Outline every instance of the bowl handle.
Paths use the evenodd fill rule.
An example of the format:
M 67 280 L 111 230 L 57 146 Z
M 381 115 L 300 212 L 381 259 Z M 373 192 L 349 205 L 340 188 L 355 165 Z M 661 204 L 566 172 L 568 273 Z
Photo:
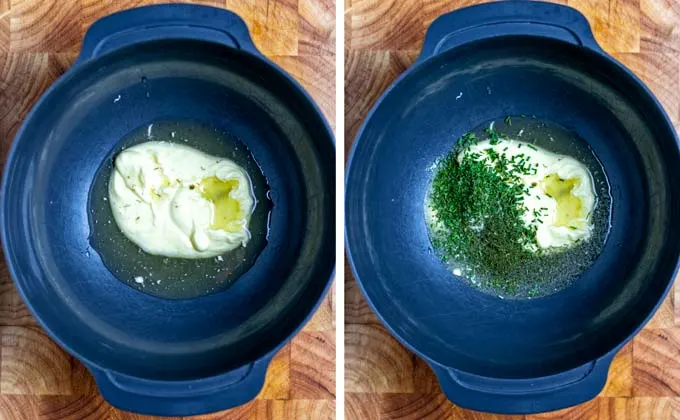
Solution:
M 165 4 L 163 5 L 147 6 L 126 10 L 101 18 L 89 28 L 85 36 L 78 62 L 82 62 L 107 52 L 136 43 L 159 39 L 195 39 L 216 42 L 256 54 L 260 54 L 253 43 L 245 23 L 238 15 L 228 10 L 205 6 L 185 4 Z
M 615 351 L 599 359 L 574 369 L 554 375 L 532 379 L 499 379 L 473 375 L 430 363 L 447 398 L 460 407 L 481 411 L 504 414 L 530 414 L 556 410 L 583 403 L 595 397 L 603 389 Z
M 266 357 L 250 364 L 221 375 L 200 380 L 176 381 L 165 381 L 142 379 L 105 370 L 90 365 L 86 366 L 91 372 L 104 399 L 112 405 L 123 410 L 143 414 L 161 416 L 189 416 L 229 409 L 243 404 L 255 398 L 264 385 L 266 372 L 272 356 Z
M 596 41 L 586 18 L 577 10 L 563 5 L 531 1 L 499 1 L 460 9 L 438 17 L 427 30 L 424 42 L 418 62 L 445 51 L 464 44 L 484 39 L 512 35 L 527 35 L 551 38 L 602 51 Z

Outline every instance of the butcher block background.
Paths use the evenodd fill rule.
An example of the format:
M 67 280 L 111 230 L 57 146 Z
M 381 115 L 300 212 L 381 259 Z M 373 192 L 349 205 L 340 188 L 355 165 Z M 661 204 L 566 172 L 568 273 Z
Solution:
M 346 419 L 456 419 L 475 420 L 528 419 L 661 420 L 680 418 L 680 296 L 672 291 L 652 321 L 633 341 L 622 349 L 610 369 L 608 384 L 598 398 L 580 406 L 548 414 L 528 416 L 499 416 L 468 411 L 452 405 L 443 395 L 429 367 L 395 340 L 381 324 L 366 303 L 349 270 L 346 266 L 345 296 L 345 361 Z M 345 99 L 346 129 L 345 149 L 348 153 L 359 127 L 371 106 L 388 85 L 416 59 L 427 27 L 438 15 L 479 2 L 463 0 L 345 0 Z M 679 122 L 680 0 L 569 0 L 560 2 L 577 8 L 588 18 L 598 41 L 604 49 L 631 69 L 653 90 L 677 127 Z M 678 309 L 673 305 L 678 295 Z
M 88 371 L 76 360 L 60 349 L 41 329 L 22 303 L 2 258 L 0 265 L 0 420 L 71 419 L 75 420 L 130 419 L 152 418 L 119 411 L 102 400 Z M 4 165 L 12 139 L 27 112 L 48 86 L 71 66 L 77 56 L 86 29 L 97 19 L 119 10 L 161 2 L 109 0 L 0 0 L 0 164 Z M 295 77 L 311 93 L 331 122 L 335 114 L 334 76 L 335 8 L 333 0 L 215 0 L 196 3 L 228 8 L 238 13 L 247 23 L 258 48 Z M 269 369 L 265 387 L 256 400 L 240 408 L 198 418 L 206 419 L 330 419 L 335 417 L 335 336 L 332 291 L 311 322 L 274 359 Z

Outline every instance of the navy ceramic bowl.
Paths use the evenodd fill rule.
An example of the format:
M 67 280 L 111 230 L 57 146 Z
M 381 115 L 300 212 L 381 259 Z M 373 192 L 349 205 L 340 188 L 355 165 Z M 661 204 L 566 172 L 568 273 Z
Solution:
M 501 413 L 529 413 L 553 410 L 587 401 L 603 389 L 612 357 L 644 325 L 667 294 L 677 269 L 680 241 L 680 152 L 674 128 L 657 100 L 636 76 L 608 55 L 596 43 L 585 18 L 572 8 L 547 3 L 510 1 L 470 7 L 439 17 L 429 28 L 420 57 L 378 100 L 357 136 L 349 160 L 346 179 L 346 242 L 354 275 L 371 306 L 394 335 L 431 365 L 449 399 L 462 407 Z M 601 256 L 573 285 L 550 296 L 527 300 L 503 300 L 470 287 L 451 273 L 432 249 L 422 207 L 434 173 L 427 168 L 449 152 L 462 134 L 490 120 L 521 114 L 533 115 L 570 129 L 587 142 L 602 163 L 610 181 L 613 200 L 612 227 Z
M 4 251 L 11 273 L 28 307 L 51 337 L 90 368 L 103 395 L 111 404 L 127 410 L 158 415 L 190 415 L 233 407 L 254 398 L 261 389 L 270 358 L 305 324 L 330 286 L 334 263 L 334 140 L 327 123 L 309 96 L 291 77 L 260 54 L 253 45 L 243 21 L 233 13 L 221 9 L 184 5 L 166 5 L 134 9 L 109 16 L 95 23 L 87 33 L 78 62 L 43 95 L 28 116 L 14 141 L 5 167 L 0 218 Z M 246 145 L 260 165 L 270 187 L 273 205 L 268 243 L 252 268 L 225 291 L 193 299 L 165 300 L 141 293 L 117 280 L 106 268 L 89 242 L 88 194 L 98 168 L 126 134 L 157 119 L 169 120 L 188 118 L 231 133 Z

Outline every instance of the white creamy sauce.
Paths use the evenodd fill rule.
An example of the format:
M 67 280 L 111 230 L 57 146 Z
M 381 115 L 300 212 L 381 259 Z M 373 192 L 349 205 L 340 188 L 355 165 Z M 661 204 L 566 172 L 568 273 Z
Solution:
M 255 203 L 249 179 L 244 169 L 228 159 L 209 155 L 187 146 L 167 142 L 151 141 L 136 145 L 123 151 L 116 157 L 109 185 L 109 200 L 116 223 L 125 235 L 147 253 L 169 257 L 188 258 L 212 258 L 241 246 L 245 246 L 250 238 L 248 226 Z
M 526 159 L 528 163 L 535 165 L 536 170 L 519 176 L 530 193 L 523 196 L 523 203 L 527 210 L 524 215 L 525 225 L 536 227 L 536 241 L 539 248 L 546 250 L 568 247 L 578 242 L 589 238 L 593 229 L 591 217 L 596 201 L 592 178 L 587 167 L 572 157 L 556 154 L 524 142 L 502 138 L 498 143 L 492 145 L 490 140 L 482 141 L 471 146 L 462 153 L 478 153 L 481 161 L 490 162 L 486 149 L 490 149 L 510 160 L 514 157 Z

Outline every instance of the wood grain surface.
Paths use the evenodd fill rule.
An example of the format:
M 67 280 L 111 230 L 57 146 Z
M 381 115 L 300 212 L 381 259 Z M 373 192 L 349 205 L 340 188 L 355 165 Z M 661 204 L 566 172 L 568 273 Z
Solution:
M 113 408 L 101 398 L 89 373 L 79 362 L 59 348 L 40 328 L 23 304 L 10 278 L 3 256 L 0 263 L 0 420 L 68 419 L 83 420 L 152 418 L 128 413 Z M 4 166 L 8 149 L 16 131 L 29 109 L 47 87 L 71 66 L 77 55 L 86 29 L 97 19 L 119 10 L 161 2 L 133 0 L 0 0 L 0 165 Z M 209 0 L 193 2 L 232 9 L 245 19 L 259 49 L 299 80 L 316 100 L 329 120 L 333 121 L 335 113 L 335 24 L 335 6 L 331 0 Z M 334 301 L 332 291 L 311 321 L 275 358 L 268 371 L 265 387 L 255 401 L 236 409 L 196 418 L 204 419 L 330 419 L 335 417 L 335 346 Z
M 452 404 L 443 396 L 429 367 L 395 340 L 380 323 L 366 303 L 346 266 L 345 293 L 345 379 L 346 401 L 345 412 L 347 420 L 379 419 L 460 419 L 470 420 L 531 419 L 663 420 L 680 418 L 680 303 L 675 307 L 674 301 L 680 302 L 680 290 L 671 293 L 653 319 L 641 333 L 618 354 L 610 370 L 607 386 L 596 399 L 580 406 L 552 413 L 528 416 L 498 416 L 460 409 Z M 345 0 L 345 81 L 345 151 L 349 150 L 358 129 L 370 107 L 389 84 L 415 60 L 428 25 L 442 13 L 480 2 L 473 0 Z M 578 8 L 588 19 L 601 46 L 631 69 L 652 89 L 678 128 L 679 114 L 680 0 L 568 0 L 562 2 Z

